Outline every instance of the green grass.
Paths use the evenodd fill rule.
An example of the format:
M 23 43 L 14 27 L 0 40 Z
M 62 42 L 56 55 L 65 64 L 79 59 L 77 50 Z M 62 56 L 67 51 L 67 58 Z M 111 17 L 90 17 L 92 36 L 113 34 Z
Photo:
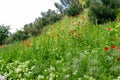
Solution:
M 44 27 L 42 34 L 40 36 L 29 38 L 31 39 L 21 42 L 17 42 L 11 45 L 6 45 L 1 48 L 0 49 L 0 74 L 5 76 L 7 80 L 120 80 L 120 59 L 119 61 L 120 54 L 120 50 L 117 49 L 120 47 L 120 24 L 115 22 L 110 22 L 103 25 L 97 25 L 89 24 L 87 20 L 83 21 L 82 15 L 77 17 L 66 17 L 64 18 L 60 21 L 52 25 L 47 25 L 49 26 Z M 105 46 L 109 48 L 109 50 L 104 50 Z M 111 48 L 112 45 L 116 46 L 114 47 L 116 48 Z M 110 28 L 113 30 L 108 30 L 108 28 Z

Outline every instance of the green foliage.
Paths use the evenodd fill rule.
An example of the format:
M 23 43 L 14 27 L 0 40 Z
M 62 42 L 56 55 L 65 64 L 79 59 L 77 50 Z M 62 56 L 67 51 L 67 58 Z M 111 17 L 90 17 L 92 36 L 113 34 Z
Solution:
M 57 8 L 62 15 L 74 16 L 79 14 L 80 12 L 81 14 L 82 9 L 82 5 L 79 0 L 60 0 L 61 4 L 59 3 L 55 3 L 56 8 Z
M 19 30 L 17 32 L 12 35 L 12 39 L 15 41 L 19 41 L 23 40 L 28 39 L 28 36 L 23 32 L 25 31 Z
M 36 18 L 34 22 L 33 23 L 25 24 L 23 29 L 21 30 L 19 30 L 15 33 L 10 36 L 5 42 L 8 43 L 12 43 L 16 41 L 26 40 L 27 39 L 33 36 L 36 36 L 40 34 L 42 30 L 42 28 L 46 26 L 47 25 L 52 24 L 56 22 L 57 22 L 57 21 L 62 19 L 62 16 L 54 11 L 54 10 L 49 9 L 47 12 L 41 12 L 42 17 Z
M 28 24 L 24 25 L 23 32 L 24 30 L 25 35 L 27 35 L 29 37 L 33 36 L 37 36 L 40 31 L 38 30 L 40 29 L 36 29 L 38 28 L 34 26 L 33 23 Z
M 71 0 L 60 0 L 61 3 L 55 3 L 55 6 L 59 11 L 62 15 L 66 15 L 67 14 L 66 9 L 66 7 L 67 9 L 70 4 Z
M 0 45 L 4 44 L 3 43 L 10 34 L 9 29 L 10 29 L 9 26 L 0 25 Z
M 88 11 L 89 16 L 88 14 L 90 21 L 92 21 L 94 23 L 98 22 L 96 23 L 100 24 L 103 23 L 107 21 L 113 21 L 116 17 L 116 9 L 120 8 L 120 4 L 119 6 L 120 2 L 120 0 L 88 0 L 86 3 L 86 4 L 89 8 L 89 13 Z
M 55 23 L 57 21 L 58 21 L 62 19 L 62 16 L 54 11 L 54 10 L 49 9 L 47 12 L 41 12 L 41 16 L 43 17 L 36 18 L 33 25 L 35 28 L 36 26 L 38 30 L 39 28 L 39 30 L 43 28 L 44 26 Z
M 72 17 L 67 17 L 67 16 L 60 21 L 54 24 L 46 26 L 47 31 L 39 36 L 20 42 L 15 43 L 10 45 L 3 46 L 0 50 L 0 74 L 4 76 L 5 76 L 6 80 L 23 80 L 21 79 L 28 80 L 115 80 L 120 80 L 120 53 L 119 55 L 120 49 L 120 23 L 113 22 L 107 23 L 103 25 L 96 25 L 89 23 L 82 23 L 82 16 Z M 104 49 L 107 47 L 107 50 Z M 81 22 L 81 24 L 78 23 Z
M 84 8 L 89 8 L 90 6 L 90 4 L 91 0 L 86 0 L 85 3 Z
M 9 44 L 19 41 L 25 40 L 29 38 L 28 35 L 27 36 L 23 30 L 17 30 L 16 33 L 11 34 L 5 41 L 5 44 Z
M 40 31 L 35 27 L 34 27 L 32 23 L 24 25 L 24 28 L 21 30 L 17 30 L 15 34 L 14 32 L 6 41 L 6 43 L 12 43 L 16 41 L 20 41 L 25 40 L 33 36 L 37 36 L 38 35 Z
M 60 5 L 62 4 L 56 3 L 55 4 L 56 9 L 57 8 L 60 13 L 60 14 L 65 15 L 65 11 L 63 6 Z
M 60 14 L 58 14 L 53 10 L 50 9 L 46 12 L 41 12 L 42 18 L 42 25 L 44 26 L 49 24 L 54 23 L 62 18 Z
M 67 15 L 69 16 L 73 16 L 77 15 L 81 13 L 83 9 L 82 10 L 82 5 L 79 0 L 72 0 L 70 4 L 67 9 Z
M 116 12 L 117 16 L 116 20 L 118 20 L 119 22 L 120 18 L 120 7 Z
M 40 17 L 38 18 L 36 18 L 33 24 L 38 30 L 41 30 L 43 26 L 42 23 L 42 18 Z

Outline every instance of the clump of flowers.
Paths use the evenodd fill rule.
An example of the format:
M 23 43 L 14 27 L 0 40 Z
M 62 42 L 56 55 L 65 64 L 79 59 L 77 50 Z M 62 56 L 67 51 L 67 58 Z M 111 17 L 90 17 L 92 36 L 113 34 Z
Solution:
M 116 60 L 119 61 L 120 61 L 120 57 L 116 57 Z
M 109 46 L 106 46 L 104 48 L 105 51 L 111 51 L 109 52 L 110 53 L 110 55 L 108 55 L 108 56 L 112 57 L 111 55 L 113 55 L 113 58 L 114 56 L 116 57 L 116 61 L 120 61 L 120 57 L 118 57 L 119 56 L 119 54 L 117 54 L 118 53 L 117 51 L 119 51 L 120 50 L 120 47 L 116 47 L 115 45 L 111 45 L 111 49 L 110 48 Z M 111 49 L 113 49 L 111 50 Z M 113 50 L 113 51 L 112 51 Z M 114 55 L 113 54 L 114 54 Z
M 115 46 L 113 45 L 110 47 L 113 49 L 115 49 Z
M 108 45 L 107 47 L 106 45 L 104 48 L 105 51 L 108 51 L 109 49 Z
M 108 28 L 109 31 L 113 29 L 112 28 Z
M 117 47 L 116 50 L 119 51 L 120 51 L 120 47 Z
M 23 43 L 24 44 L 29 47 L 31 46 L 31 42 L 30 44 L 31 41 L 30 40 L 27 40 L 23 41 Z

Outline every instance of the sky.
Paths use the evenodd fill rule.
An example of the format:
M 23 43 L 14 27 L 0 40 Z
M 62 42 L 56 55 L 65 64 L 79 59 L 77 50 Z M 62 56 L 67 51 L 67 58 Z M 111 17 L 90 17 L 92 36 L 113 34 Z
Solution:
M 12 32 L 12 33 L 16 31 L 17 28 L 18 30 L 22 28 L 25 24 L 28 24 L 34 21 L 36 17 L 37 18 L 41 16 L 40 15 L 41 11 L 45 11 L 45 12 L 49 9 L 56 10 L 55 5 L 54 7 L 54 2 L 59 2 L 59 0 L 0 0 L 0 25 L 4 24 L 5 25 L 10 25 L 10 32 Z

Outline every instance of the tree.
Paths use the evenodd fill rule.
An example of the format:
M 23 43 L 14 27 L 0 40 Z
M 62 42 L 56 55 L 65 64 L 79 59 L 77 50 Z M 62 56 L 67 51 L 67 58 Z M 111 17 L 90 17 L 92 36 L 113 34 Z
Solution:
M 96 23 L 100 24 L 103 23 L 107 21 L 113 21 L 116 17 L 116 11 L 119 7 L 120 9 L 120 5 L 118 4 L 120 4 L 120 0 L 88 0 L 86 3 L 89 8 L 88 14 L 90 21 L 92 21 L 94 23 L 98 22 Z
M 70 4 L 70 1 L 72 0 L 60 0 L 61 4 L 59 3 L 55 3 L 55 6 L 59 11 L 62 15 L 66 15 L 66 7 L 67 9 Z
M 60 0 L 61 4 L 59 3 L 55 3 L 55 6 L 59 11 L 62 15 L 66 15 L 67 14 L 69 16 L 74 16 L 78 14 L 82 11 L 82 5 L 79 0 Z
M 72 0 L 70 4 L 67 9 L 67 15 L 70 16 L 74 16 L 80 14 L 82 11 L 83 10 L 82 5 L 79 0 Z
M 55 6 L 62 15 L 66 14 L 65 13 L 64 7 L 60 5 L 62 4 L 59 3 L 55 3 Z
M 8 38 L 10 34 L 9 29 L 10 31 L 10 27 L 8 26 L 0 25 L 0 45 L 2 45 L 4 41 Z
M 56 13 L 55 10 L 52 10 L 50 9 L 46 12 L 41 12 L 42 18 L 42 25 L 44 26 L 55 22 L 59 20 L 61 20 L 61 18 L 62 18 L 60 14 Z
M 37 36 L 38 32 L 39 34 L 39 29 L 38 31 L 37 27 L 35 27 L 33 23 L 28 24 L 24 25 L 23 32 L 24 30 L 24 34 L 28 37 L 35 36 Z
M 28 39 L 28 37 L 29 36 L 25 35 L 24 31 L 20 30 L 16 30 L 18 31 L 12 35 L 12 39 L 14 43 L 14 41 L 19 41 Z

